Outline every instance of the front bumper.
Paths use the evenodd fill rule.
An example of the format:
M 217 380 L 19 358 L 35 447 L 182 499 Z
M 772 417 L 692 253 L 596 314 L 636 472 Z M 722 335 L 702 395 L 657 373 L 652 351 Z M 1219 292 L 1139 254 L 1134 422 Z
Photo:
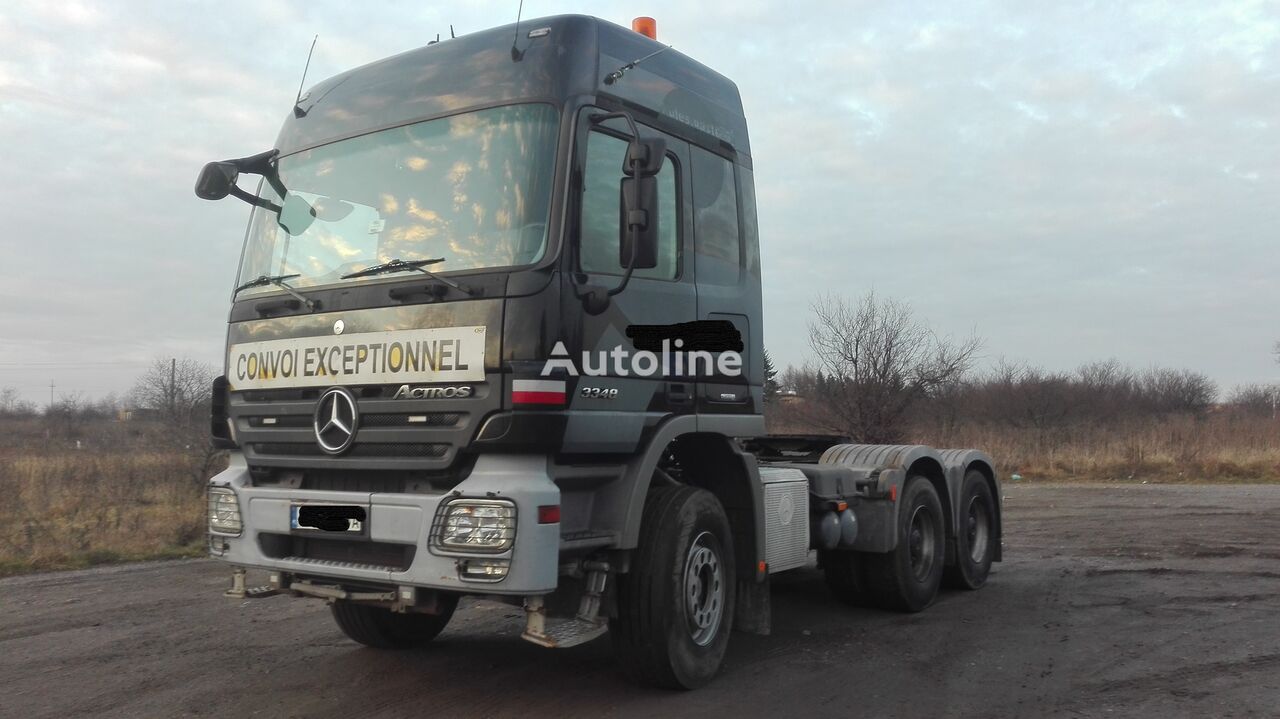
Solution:
M 469 477 L 447 493 L 434 494 L 321 491 L 252 486 L 250 474 L 241 456 L 235 453 L 230 467 L 210 480 L 210 486 L 229 487 L 237 493 L 243 527 L 239 536 L 210 532 L 211 555 L 230 564 L 329 579 L 382 585 L 413 586 L 467 593 L 527 595 L 550 592 L 556 588 L 560 537 L 559 523 L 538 524 L 538 507 L 560 504 L 560 491 L 549 476 L 545 455 L 480 455 Z M 516 504 L 518 519 L 513 547 L 500 554 L 446 553 L 432 547 L 430 540 L 440 504 L 459 497 L 505 499 Z M 357 505 L 368 508 L 367 533 L 358 539 L 290 529 L 290 507 L 301 502 Z M 309 542 L 371 542 L 386 547 L 404 547 L 411 558 L 407 567 L 391 567 L 373 563 L 302 557 L 278 549 L 282 541 L 287 545 L 291 537 L 304 537 Z M 510 563 L 507 575 L 499 581 L 466 580 L 460 577 L 459 564 L 469 559 L 507 559 Z

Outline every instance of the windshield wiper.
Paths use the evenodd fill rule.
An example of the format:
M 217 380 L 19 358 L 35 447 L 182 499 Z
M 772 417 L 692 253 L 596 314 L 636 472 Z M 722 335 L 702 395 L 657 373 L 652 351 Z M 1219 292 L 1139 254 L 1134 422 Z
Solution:
M 429 265 L 444 262 L 445 258 L 439 258 L 410 261 L 404 261 L 397 258 L 356 272 L 346 274 L 341 276 L 342 279 L 348 279 L 375 275 L 395 272 L 412 271 L 418 271 L 455 289 L 471 296 L 471 290 L 447 278 L 425 269 L 425 265 Z
M 301 275 L 297 273 L 274 276 L 262 275 L 239 286 L 233 291 L 233 297 L 243 290 L 261 286 L 272 285 L 278 287 L 302 303 L 309 311 L 314 312 L 316 307 L 316 302 L 302 294 L 287 284 L 285 280 L 296 278 Z

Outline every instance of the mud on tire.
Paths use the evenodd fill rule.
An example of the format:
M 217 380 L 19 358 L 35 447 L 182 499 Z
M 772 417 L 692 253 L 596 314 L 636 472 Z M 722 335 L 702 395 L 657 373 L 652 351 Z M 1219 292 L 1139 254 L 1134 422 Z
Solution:
M 640 539 L 629 572 L 620 576 L 617 586 L 617 618 L 610 620 L 610 635 L 622 671 L 640 683 L 675 689 L 692 689 L 705 685 L 716 675 L 725 654 L 733 620 L 736 582 L 732 537 L 725 511 L 715 496 L 704 490 L 682 486 L 651 488 L 643 510 Z

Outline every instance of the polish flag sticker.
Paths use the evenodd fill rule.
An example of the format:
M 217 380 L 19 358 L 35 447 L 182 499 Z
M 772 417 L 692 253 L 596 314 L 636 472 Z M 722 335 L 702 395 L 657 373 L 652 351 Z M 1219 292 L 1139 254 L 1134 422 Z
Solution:
M 511 400 L 513 404 L 525 404 L 564 405 L 566 398 L 566 381 L 513 379 L 512 386 Z

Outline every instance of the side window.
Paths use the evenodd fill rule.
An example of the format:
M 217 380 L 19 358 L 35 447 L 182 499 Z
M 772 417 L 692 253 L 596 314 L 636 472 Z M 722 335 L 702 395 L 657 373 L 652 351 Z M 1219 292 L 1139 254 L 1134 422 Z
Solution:
M 742 209 L 741 214 L 743 225 L 743 241 L 745 253 L 744 264 L 746 271 L 756 276 L 760 276 L 759 241 L 757 207 L 754 187 L 753 172 L 745 167 L 738 167 Z
M 592 131 L 588 136 L 586 159 L 584 165 L 582 214 L 580 246 L 580 268 L 587 272 L 621 274 L 625 271 L 620 262 L 620 187 L 624 157 L 628 145 L 627 141 L 602 132 Z M 658 265 L 653 268 L 635 270 L 632 276 L 668 280 L 676 279 L 679 268 L 678 236 L 679 220 L 676 207 L 676 169 L 673 161 L 669 156 L 658 176 L 659 212 L 659 230 Z
M 691 158 L 693 177 L 694 220 L 697 282 L 701 284 L 734 285 L 738 284 L 741 253 L 738 219 L 738 212 L 733 163 L 699 148 L 693 146 Z

